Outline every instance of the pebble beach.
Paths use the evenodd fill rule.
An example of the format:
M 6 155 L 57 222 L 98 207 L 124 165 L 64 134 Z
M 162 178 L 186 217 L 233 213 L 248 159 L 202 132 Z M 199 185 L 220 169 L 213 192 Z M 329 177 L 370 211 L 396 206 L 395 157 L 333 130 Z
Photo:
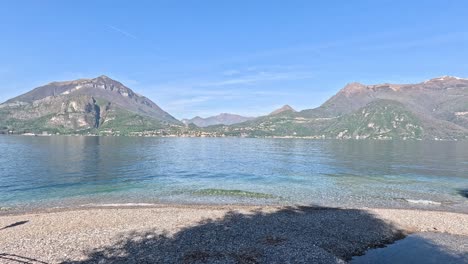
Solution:
M 28 212 L 3 212 L 0 216 L 0 263 L 346 263 L 370 249 L 384 247 L 409 235 L 429 232 L 456 236 L 464 242 L 468 241 L 468 215 L 461 213 L 405 209 L 338 208 L 266 206 L 158 205 L 119 205 L 99 207 L 43 210 Z M 446 251 L 466 262 L 467 243 L 462 242 L 453 246 Z

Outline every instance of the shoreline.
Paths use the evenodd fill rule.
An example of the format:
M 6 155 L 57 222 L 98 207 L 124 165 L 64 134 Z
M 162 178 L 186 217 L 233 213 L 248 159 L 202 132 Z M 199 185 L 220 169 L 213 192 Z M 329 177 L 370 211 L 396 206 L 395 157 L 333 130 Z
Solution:
M 464 207 L 454 209 L 445 205 L 437 203 L 418 203 L 408 202 L 406 206 L 393 206 L 389 205 L 375 206 L 356 206 L 352 205 L 344 206 L 312 204 L 288 203 L 265 203 L 243 202 L 225 203 L 185 202 L 153 202 L 149 201 L 135 202 L 131 201 L 113 202 L 97 202 L 75 203 L 64 205 L 51 205 L 43 204 L 39 206 L 31 206 L 27 207 L 23 206 L 12 206 L 0 207 L 0 217 L 15 215 L 38 214 L 42 214 L 75 211 L 101 209 L 150 209 L 165 208 L 218 210 L 235 209 L 268 208 L 278 208 L 301 207 L 348 210 L 407 210 L 418 211 L 441 212 L 464 214 L 468 215 L 468 210 Z
M 231 139 L 229 138 L 238 139 L 301 139 L 305 140 L 326 141 L 334 141 L 332 140 L 341 141 L 378 141 L 389 142 L 393 141 L 400 142 L 425 142 L 423 141 L 432 142 L 468 142 L 468 138 L 454 139 L 427 138 L 407 139 L 379 139 L 357 138 L 337 138 L 314 136 L 306 136 L 302 137 L 294 136 L 191 136 L 169 135 L 164 136 L 160 135 L 152 136 L 128 135 L 98 135 L 76 134 L 59 134 L 61 135 L 53 134 L 44 135 L 40 134 L 1 134 L 0 132 L 0 136 L 9 136 L 32 137 L 119 137 L 142 138 L 222 138 Z
M 11 208 L 7 207 L 7 210 L 0 211 L 0 217 L 11 216 L 16 216 L 36 214 L 63 213 L 61 212 L 79 211 L 98 210 L 102 209 L 107 210 L 134 209 L 132 210 L 141 209 L 154 209 L 165 208 L 188 209 L 222 210 L 231 209 L 235 210 L 238 209 L 267 208 L 271 208 L 288 207 L 285 205 L 264 205 L 242 204 L 224 204 L 216 205 L 218 204 L 176 203 L 106 203 L 98 204 L 100 203 L 91 204 L 80 204 L 68 206 L 45 207 L 21 209 Z
M 342 263 L 356 256 L 364 254 L 368 249 L 382 247 L 413 233 L 426 232 L 444 233 L 468 237 L 468 214 L 416 209 L 354 208 L 341 208 L 286 206 L 218 205 L 184 205 L 150 204 L 140 205 L 132 204 L 125 206 L 116 204 L 111 206 L 62 208 L 51 208 L 44 210 L 0 215 L 0 240 L 5 241 L 2 250 L 6 253 L 33 259 L 47 263 L 94 263 L 91 261 L 104 260 L 111 262 L 138 263 L 144 259 L 156 263 L 201 263 L 205 260 L 210 261 L 224 261 L 240 258 L 256 258 L 261 263 L 267 263 L 274 257 L 285 261 L 305 258 L 303 263 L 314 261 L 329 263 Z

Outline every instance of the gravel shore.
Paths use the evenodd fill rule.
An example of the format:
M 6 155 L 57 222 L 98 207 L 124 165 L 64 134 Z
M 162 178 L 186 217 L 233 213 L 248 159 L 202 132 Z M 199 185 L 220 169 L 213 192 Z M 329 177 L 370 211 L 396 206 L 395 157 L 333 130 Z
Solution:
M 468 214 L 417 210 L 383 209 L 358 209 L 307 207 L 208 206 L 160 206 L 87 208 L 4 215 L 0 217 L 0 263 L 345 263 L 354 256 L 361 255 L 370 248 L 381 247 L 412 233 L 425 232 L 445 233 L 461 236 L 468 236 Z

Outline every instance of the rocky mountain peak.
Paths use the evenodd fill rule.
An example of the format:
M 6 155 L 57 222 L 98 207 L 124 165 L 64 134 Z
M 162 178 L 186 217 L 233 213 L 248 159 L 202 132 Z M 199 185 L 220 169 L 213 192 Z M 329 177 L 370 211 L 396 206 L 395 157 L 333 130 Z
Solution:
M 91 82 L 96 83 L 102 83 L 110 85 L 113 85 L 124 86 L 123 84 L 105 75 L 100 75 L 102 76 L 99 76 L 90 80 Z
M 431 79 L 418 84 L 400 84 L 386 83 L 370 85 L 366 85 L 358 82 L 353 82 L 348 84 L 338 92 L 338 96 L 352 97 L 353 96 L 361 96 L 361 94 L 369 93 L 382 92 L 389 92 L 387 91 L 399 92 L 403 89 L 444 89 L 458 87 L 464 87 L 468 85 L 468 79 L 452 76 L 445 75 L 443 76 Z
M 338 93 L 340 93 L 348 95 L 359 92 L 364 91 L 367 87 L 367 86 L 361 83 L 357 82 L 351 82 L 353 83 L 349 83 Z
M 295 110 L 290 106 L 286 104 L 287 105 L 282 106 L 281 108 L 277 109 L 269 114 L 270 115 L 274 115 L 282 113 L 288 111 L 296 112 L 296 110 Z
M 95 78 L 96 79 L 109 80 L 113 80 L 112 79 L 105 75 L 101 75 Z
M 468 79 L 460 78 L 461 77 L 451 76 L 446 75 L 444 76 L 443 76 L 431 79 L 424 82 L 424 83 L 435 82 L 442 82 L 459 81 L 468 81 Z

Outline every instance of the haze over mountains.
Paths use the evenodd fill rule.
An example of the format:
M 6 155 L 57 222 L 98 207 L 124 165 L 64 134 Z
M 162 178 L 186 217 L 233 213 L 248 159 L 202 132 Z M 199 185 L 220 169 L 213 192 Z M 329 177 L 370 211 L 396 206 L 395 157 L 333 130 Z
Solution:
M 203 118 L 198 116 L 191 119 L 183 119 L 182 122 L 187 125 L 190 124 L 194 124 L 199 127 L 205 127 L 215 125 L 230 125 L 240 123 L 251 120 L 255 119 L 255 117 L 247 117 L 234 114 L 226 113 L 221 113 L 221 114 L 214 116 Z
M 241 123 L 255 119 L 257 117 L 247 117 L 235 114 L 226 113 L 222 113 L 215 116 L 204 118 L 197 116 L 191 119 L 184 119 L 180 120 L 186 125 L 193 124 L 199 127 L 206 127 L 216 125 L 232 125 Z M 282 113 L 288 111 L 296 112 L 290 105 L 285 105 L 273 111 L 268 115 L 274 115 Z
M 390 84 L 368 85 L 357 83 L 350 83 L 319 107 L 297 112 L 287 105 L 266 116 L 254 118 L 230 114 L 223 114 L 207 118 L 198 117 L 180 122 L 147 98 L 137 94 L 119 82 L 103 76 L 92 79 L 84 79 L 66 82 L 55 82 L 37 88 L 27 93 L 11 99 L 0 105 L 0 131 L 7 133 L 41 132 L 66 134 L 161 135 L 269 137 L 297 137 L 353 139 L 444 139 L 451 140 L 468 138 L 468 80 L 456 77 L 447 76 L 436 78 L 417 84 Z

